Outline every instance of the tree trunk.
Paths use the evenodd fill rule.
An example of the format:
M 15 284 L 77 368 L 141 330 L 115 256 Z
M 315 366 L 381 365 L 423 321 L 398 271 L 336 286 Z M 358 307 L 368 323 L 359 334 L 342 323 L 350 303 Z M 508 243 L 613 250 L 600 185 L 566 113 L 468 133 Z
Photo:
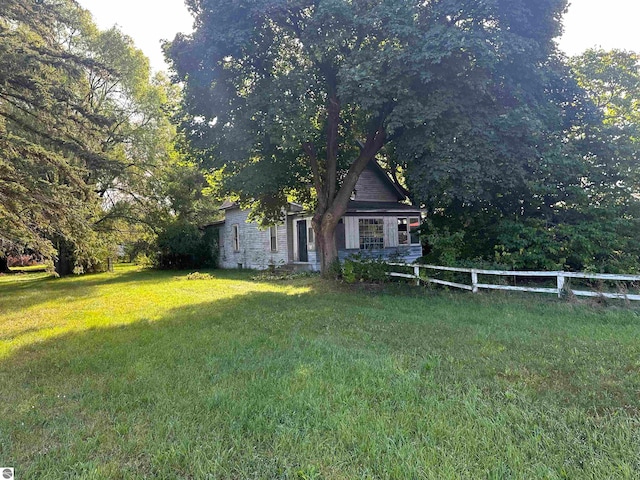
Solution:
M 0 255 L 0 273 L 9 273 L 10 271 L 8 265 L 8 257 L 5 255 Z
M 57 243 L 57 256 L 54 262 L 54 268 L 56 273 L 61 277 L 68 275 L 72 273 L 72 264 L 71 253 L 69 249 L 66 244 L 67 243 L 63 241 Z
M 339 146 L 340 103 L 335 94 L 330 95 L 327 107 L 327 143 L 326 160 L 322 163 L 313 142 L 307 142 L 302 145 L 309 159 L 317 196 L 317 205 L 312 224 L 316 238 L 316 249 L 320 255 L 321 271 L 324 276 L 331 276 L 332 268 L 338 257 L 335 235 L 335 230 L 340 219 L 346 212 L 350 198 L 360 175 L 369 163 L 381 149 L 385 142 L 386 132 L 381 117 L 376 128 L 370 131 L 360 153 L 351 165 L 338 190 L 338 180 L 337 161 Z
M 321 271 L 324 277 L 332 275 L 332 267 L 338 259 L 338 254 L 335 236 L 335 230 L 339 219 L 329 212 L 324 214 L 316 214 L 313 219 L 312 223 L 316 237 L 316 249 L 320 256 Z

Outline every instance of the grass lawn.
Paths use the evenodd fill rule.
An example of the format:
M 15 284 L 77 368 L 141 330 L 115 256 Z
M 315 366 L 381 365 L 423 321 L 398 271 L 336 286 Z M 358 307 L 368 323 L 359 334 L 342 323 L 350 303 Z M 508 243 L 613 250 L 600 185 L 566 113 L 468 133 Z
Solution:
M 152 272 L 120 267 L 113 273 L 55 280 L 43 274 L 0 276 L 0 466 L 14 466 L 19 479 L 121 479 L 368 478 L 569 479 L 640 478 L 640 315 L 638 307 L 597 307 L 564 303 L 548 297 L 436 292 L 407 286 L 376 293 L 341 287 L 311 277 L 270 283 L 251 280 L 248 272 L 212 272 L 213 280 L 185 280 L 186 272 Z
M 32 266 L 18 266 L 12 267 L 9 269 L 13 272 L 23 273 L 40 272 L 44 272 L 48 269 L 46 265 L 34 265 Z

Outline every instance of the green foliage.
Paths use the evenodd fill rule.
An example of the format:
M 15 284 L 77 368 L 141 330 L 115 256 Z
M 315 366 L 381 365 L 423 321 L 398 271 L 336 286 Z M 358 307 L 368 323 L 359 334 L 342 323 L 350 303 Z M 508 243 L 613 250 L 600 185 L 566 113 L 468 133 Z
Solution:
M 334 1 L 300 0 L 285 2 L 270 0 L 188 0 L 197 21 L 193 35 L 179 35 L 165 48 L 185 92 L 181 128 L 197 161 L 216 172 L 216 189 L 221 196 L 236 195 L 243 205 L 253 206 L 259 215 L 275 220 L 287 200 L 315 201 L 314 227 L 317 235 L 327 236 L 321 247 L 334 241 L 335 222 L 344 212 L 359 175 L 377 153 L 386 155 L 409 175 L 418 200 L 442 193 L 433 189 L 424 175 L 431 175 L 440 186 L 462 172 L 475 180 L 517 179 L 532 161 L 536 146 L 547 139 L 537 133 L 549 114 L 544 90 L 553 88 L 545 67 L 552 62 L 555 49 L 553 38 L 560 33 L 560 18 L 567 0 L 520 0 L 516 3 L 498 0 L 484 2 L 452 1 L 410 2 L 403 0 L 376 0 Z M 482 171 L 477 160 L 499 149 L 500 157 L 491 172 Z M 335 259 L 323 256 L 323 270 Z M 457 182 L 458 193 L 466 189 L 464 182 Z
M 164 269 L 182 269 L 206 266 L 216 267 L 218 246 L 216 230 L 212 233 L 205 233 L 193 224 L 178 220 L 168 224 L 159 232 L 157 240 L 158 252 L 156 259 L 158 267 Z
M 482 135 L 499 135 L 505 145 L 497 152 L 463 149 L 474 146 L 473 142 L 449 148 L 472 158 L 475 165 L 471 171 L 458 159 L 445 151 L 452 142 L 442 141 L 442 158 L 434 158 L 436 169 L 425 169 L 411 179 L 419 183 L 418 191 L 431 210 L 428 240 L 432 251 L 430 255 L 433 262 L 495 261 L 516 269 L 562 269 L 628 273 L 637 272 L 640 265 L 640 246 L 635 239 L 640 237 L 640 163 L 640 124 L 637 106 L 640 102 L 640 76 L 638 56 L 629 52 L 593 50 L 570 60 L 570 69 L 558 69 L 547 79 L 558 87 L 546 96 L 550 107 L 562 121 L 545 121 L 538 130 L 518 140 L 519 130 L 513 123 L 505 129 L 487 128 Z M 529 149 L 529 154 L 523 151 L 517 163 L 506 164 L 501 158 L 503 150 L 524 148 Z M 444 176 L 437 172 L 444 157 L 443 167 L 448 173 Z
M 344 261 L 342 267 L 342 279 L 347 283 L 365 282 L 376 283 L 380 283 L 387 282 L 390 278 L 385 274 L 389 271 L 388 260 L 380 258 L 371 257 L 360 254 L 354 254 L 348 256 Z
M 458 266 L 460 261 L 463 257 L 463 249 L 465 245 L 464 237 L 465 235 L 463 231 L 458 231 L 451 233 L 447 226 L 441 230 L 437 230 L 433 227 L 433 223 L 428 221 L 430 225 L 427 228 L 428 233 L 426 237 L 430 250 L 429 254 L 423 257 L 422 261 L 428 263 L 446 266 Z
M 637 243 L 640 226 L 636 220 L 632 225 L 627 220 L 605 215 L 594 216 L 576 224 L 564 223 L 554 225 L 538 219 L 527 219 L 520 222 L 501 221 L 497 232 L 496 259 L 516 269 L 540 269 L 554 270 L 559 269 L 589 271 L 609 273 L 635 273 L 640 271 L 639 256 L 640 252 Z
M 332 279 L 336 280 L 341 278 L 343 274 L 342 266 L 340 261 L 337 257 L 330 265 L 325 274 L 326 278 Z
M 168 119 L 170 97 L 178 94 L 161 75 L 150 81 L 148 61 L 127 36 L 115 28 L 102 32 L 96 28 L 89 13 L 72 0 L 56 2 L 4 0 L 0 6 L 0 175 L 0 235 L 5 242 L 39 252 L 56 263 L 59 273 L 98 270 L 118 244 L 131 240 L 131 233 L 125 224 L 145 223 L 152 229 L 167 217 L 167 192 L 157 189 L 159 174 L 176 156 L 172 149 L 175 132 Z

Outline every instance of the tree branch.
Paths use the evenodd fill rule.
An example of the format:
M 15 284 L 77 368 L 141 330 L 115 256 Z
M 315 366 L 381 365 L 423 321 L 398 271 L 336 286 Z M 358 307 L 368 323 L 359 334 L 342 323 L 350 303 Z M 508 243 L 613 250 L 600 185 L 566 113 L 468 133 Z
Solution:
M 325 192 L 323 185 L 322 178 L 318 161 L 317 154 L 315 147 L 311 142 L 305 142 L 303 145 L 303 149 L 309 158 L 315 187 L 319 205 L 323 207 L 323 211 L 327 209 L 327 204 Z
M 370 133 L 358 157 L 351 166 L 344 179 L 341 187 L 331 205 L 331 210 L 334 217 L 339 218 L 345 213 L 346 207 L 360 175 L 367 165 L 375 156 L 383 146 L 386 140 L 386 132 L 382 124 L 375 131 Z

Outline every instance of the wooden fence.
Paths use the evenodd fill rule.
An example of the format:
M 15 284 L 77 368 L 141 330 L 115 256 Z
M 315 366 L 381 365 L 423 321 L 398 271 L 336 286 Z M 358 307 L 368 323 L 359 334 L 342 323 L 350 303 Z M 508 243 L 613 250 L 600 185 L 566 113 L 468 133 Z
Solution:
M 614 292 L 605 292 L 589 290 L 575 290 L 570 287 L 568 279 L 575 279 L 623 282 L 640 282 L 640 275 L 594 274 L 589 273 L 556 271 L 551 272 L 535 271 L 507 271 L 425 265 L 396 263 L 389 263 L 390 267 L 402 267 L 408 269 L 412 269 L 413 273 L 388 272 L 389 276 L 415 280 L 417 284 L 424 282 L 447 286 L 466 290 L 476 293 L 481 289 L 502 290 L 558 294 L 558 298 L 565 294 L 571 293 L 576 296 L 599 297 L 628 300 L 635 300 L 640 301 L 640 294 L 631 294 L 626 291 Z M 507 285 L 498 285 L 487 283 L 479 283 L 478 275 L 489 275 L 507 277 L 546 278 L 556 278 L 556 288 Z M 427 275 L 420 276 L 421 269 L 426 270 L 463 273 L 470 274 L 470 284 L 461 283 L 432 278 Z

